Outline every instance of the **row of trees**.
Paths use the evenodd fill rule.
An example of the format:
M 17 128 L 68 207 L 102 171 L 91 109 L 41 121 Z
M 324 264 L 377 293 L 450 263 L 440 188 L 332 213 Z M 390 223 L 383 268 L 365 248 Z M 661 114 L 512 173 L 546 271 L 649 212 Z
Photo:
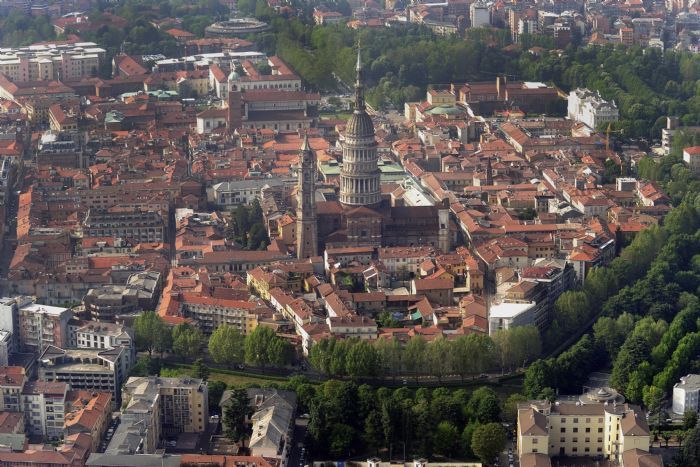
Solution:
M 287 387 L 297 392 L 300 410 L 309 410 L 310 418 L 308 430 L 311 447 L 317 456 L 349 457 L 369 452 L 376 453 L 393 445 L 395 449 L 406 449 L 406 456 L 424 456 L 441 455 L 447 457 L 476 458 L 489 463 L 505 446 L 506 434 L 500 423 L 501 411 L 498 395 L 489 387 L 482 387 L 470 393 L 463 389 L 452 391 L 444 388 L 411 390 L 406 388 L 392 390 L 388 388 L 376 388 L 366 385 L 330 380 L 318 386 L 311 385 L 301 377 L 294 377 Z
M 235 328 L 225 324 L 218 327 L 208 339 L 198 328 L 187 323 L 179 324 L 173 327 L 168 326 L 159 315 L 152 311 L 146 311 L 137 317 L 134 324 L 137 350 L 148 352 L 150 358 L 154 352 L 162 353 L 171 351 L 185 360 L 191 360 L 200 356 L 205 345 L 207 345 L 210 357 L 217 363 L 231 366 L 243 362 L 263 368 L 272 366 L 282 367 L 294 361 L 294 349 L 288 341 L 276 335 L 275 330 L 260 326 L 245 337 Z
M 413 337 L 404 346 L 396 340 L 381 340 L 375 341 L 325 339 L 312 347 L 309 358 L 311 365 L 318 371 L 329 376 L 372 377 L 383 375 L 392 377 L 401 376 L 431 376 L 439 378 L 458 375 L 462 377 L 473 376 L 499 368 L 504 371 L 511 371 L 538 357 L 541 351 L 541 343 L 539 333 L 533 325 L 498 331 L 492 336 L 470 334 L 451 339 L 439 338 L 429 342 L 420 336 Z

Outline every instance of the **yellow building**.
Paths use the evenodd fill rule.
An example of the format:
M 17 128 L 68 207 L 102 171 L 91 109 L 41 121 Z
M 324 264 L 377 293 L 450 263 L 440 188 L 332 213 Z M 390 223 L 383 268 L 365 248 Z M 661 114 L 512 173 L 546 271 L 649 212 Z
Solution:
M 553 456 L 579 457 L 584 456 L 596 457 L 598 455 L 622 464 L 623 453 L 632 449 L 648 451 L 650 443 L 650 434 L 645 415 L 639 407 L 621 402 L 623 399 L 611 390 L 600 389 L 595 393 L 599 396 L 596 401 L 590 394 L 582 396 L 579 400 L 558 401 L 553 403 L 546 401 L 533 401 L 519 405 L 517 430 L 518 440 L 518 455 L 521 457 L 527 454 L 541 453 Z M 607 398 L 610 402 L 602 402 Z

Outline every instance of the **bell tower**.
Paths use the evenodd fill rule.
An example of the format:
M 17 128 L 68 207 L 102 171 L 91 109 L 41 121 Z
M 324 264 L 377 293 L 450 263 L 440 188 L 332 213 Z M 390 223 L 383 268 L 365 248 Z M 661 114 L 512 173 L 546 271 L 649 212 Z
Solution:
M 297 257 L 301 259 L 316 256 L 318 255 L 318 243 L 315 198 L 316 165 L 314 152 L 310 149 L 307 136 L 305 134 L 300 153 L 297 193 L 296 227 L 297 241 L 296 247 Z

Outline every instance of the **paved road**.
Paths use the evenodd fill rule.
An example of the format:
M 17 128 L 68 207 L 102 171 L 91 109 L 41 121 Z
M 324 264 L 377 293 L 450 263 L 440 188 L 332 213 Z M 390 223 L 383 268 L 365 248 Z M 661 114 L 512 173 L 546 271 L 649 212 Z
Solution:
M 310 464 L 305 446 L 305 442 L 308 420 L 306 419 L 296 418 L 295 423 L 294 432 L 292 440 L 292 446 L 287 467 L 302 467 L 305 465 Z

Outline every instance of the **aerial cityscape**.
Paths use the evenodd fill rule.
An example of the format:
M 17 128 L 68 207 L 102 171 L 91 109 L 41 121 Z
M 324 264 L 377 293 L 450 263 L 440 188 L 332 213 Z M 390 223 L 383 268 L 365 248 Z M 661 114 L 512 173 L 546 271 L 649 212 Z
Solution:
M 0 0 L 0 467 L 700 467 L 700 2 L 665 0 Z

